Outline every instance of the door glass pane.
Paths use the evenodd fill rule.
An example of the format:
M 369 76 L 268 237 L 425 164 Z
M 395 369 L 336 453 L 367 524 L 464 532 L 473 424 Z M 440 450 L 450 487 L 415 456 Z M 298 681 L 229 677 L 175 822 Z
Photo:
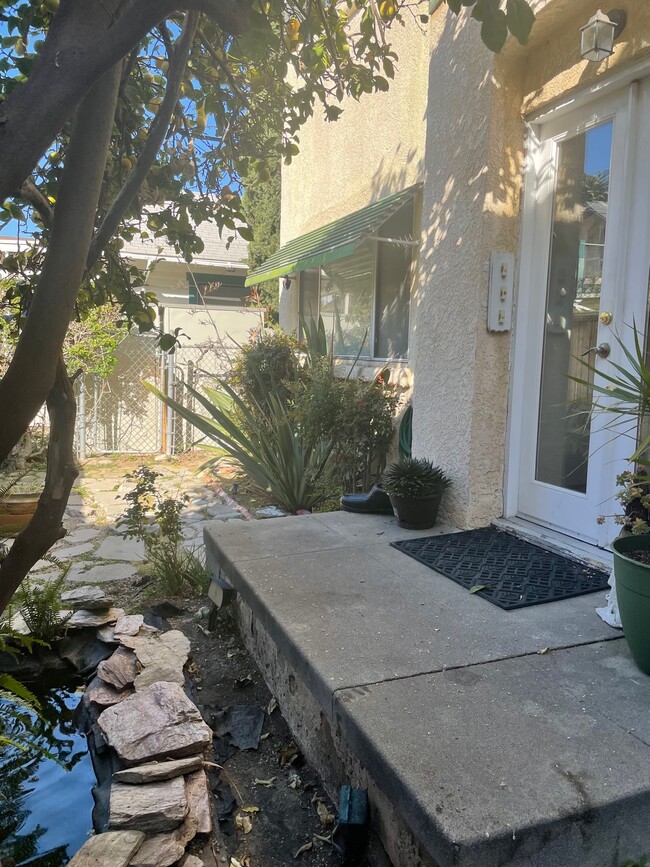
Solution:
M 537 447 L 536 480 L 582 493 L 586 491 L 589 450 L 589 390 L 570 381 L 570 374 L 585 378 L 586 370 L 574 359 L 596 344 L 609 190 L 609 178 L 613 125 L 610 121 L 559 144 L 546 305 Z

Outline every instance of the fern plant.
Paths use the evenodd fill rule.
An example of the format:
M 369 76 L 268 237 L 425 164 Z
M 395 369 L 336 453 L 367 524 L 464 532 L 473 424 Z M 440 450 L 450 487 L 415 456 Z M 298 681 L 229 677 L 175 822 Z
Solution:
M 0 750 L 11 745 L 24 752 L 38 746 L 30 735 L 33 717 L 40 715 L 40 704 L 36 697 L 25 685 L 7 673 L 0 673 L 0 702 L 3 706 L 0 716 Z M 16 659 L 18 655 L 16 647 L 22 648 L 31 653 L 35 644 L 43 645 L 43 642 L 30 636 L 18 635 L 13 633 L 4 622 L 0 627 L 0 652 L 9 654 Z
M 71 614 L 61 615 L 61 597 L 67 571 L 67 567 L 51 555 L 44 557 L 63 570 L 58 578 L 43 585 L 27 579 L 23 582 L 15 597 L 26 624 L 32 636 L 46 643 L 60 637 Z

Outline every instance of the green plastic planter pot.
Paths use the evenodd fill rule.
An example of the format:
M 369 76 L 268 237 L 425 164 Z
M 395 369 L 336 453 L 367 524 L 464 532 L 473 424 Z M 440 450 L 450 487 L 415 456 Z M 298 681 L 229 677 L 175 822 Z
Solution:
M 639 550 L 650 551 L 650 535 L 637 536 L 631 535 L 618 538 L 612 543 L 614 554 L 614 568 L 618 603 L 624 634 L 635 662 L 644 673 L 650 675 L 650 566 L 638 562 L 627 556 L 630 552 Z

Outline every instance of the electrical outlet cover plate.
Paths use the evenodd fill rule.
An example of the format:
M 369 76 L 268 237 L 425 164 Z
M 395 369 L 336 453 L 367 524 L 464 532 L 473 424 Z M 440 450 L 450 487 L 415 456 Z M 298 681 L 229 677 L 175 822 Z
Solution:
M 512 317 L 514 282 L 514 254 L 506 252 L 493 252 L 490 261 L 490 270 L 487 327 L 489 332 L 506 332 L 510 330 L 512 325 Z

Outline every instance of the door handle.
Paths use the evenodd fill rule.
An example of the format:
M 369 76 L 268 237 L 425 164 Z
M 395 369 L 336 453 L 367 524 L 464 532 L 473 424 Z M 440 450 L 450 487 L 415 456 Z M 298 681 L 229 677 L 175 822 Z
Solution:
M 592 347 L 581 353 L 581 358 L 591 353 L 595 353 L 599 357 L 605 359 L 610 355 L 611 349 L 609 343 L 603 342 L 594 347 Z

